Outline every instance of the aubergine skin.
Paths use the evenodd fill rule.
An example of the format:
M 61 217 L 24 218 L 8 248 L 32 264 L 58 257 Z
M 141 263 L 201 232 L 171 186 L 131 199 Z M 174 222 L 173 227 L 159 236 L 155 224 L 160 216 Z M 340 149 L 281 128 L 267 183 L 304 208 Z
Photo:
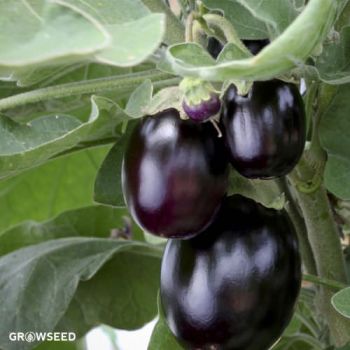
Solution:
M 124 155 L 122 171 L 122 185 L 124 197 L 131 214 L 139 226 L 150 233 L 169 238 L 187 238 L 200 232 L 208 226 L 217 212 L 226 193 L 228 184 L 228 161 L 223 140 L 218 138 L 214 128 L 209 124 L 199 124 L 192 121 L 180 119 L 179 112 L 175 109 L 169 109 L 152 116 L 145 116 L 133 131 Z
M 162 259 L 160 296 L 163 310 L 169 327 L 178 340 L 186 349 L 207 350 L 266 350 L 277 341 L 292 318 L 301 283 L 301 264 L 297 240 L 294 228 L 286 212 L 269 209 L 239 195 L 234 195 L 224 201 L 217 218 L 210 227 L 198 236 L 188 240 L 169 240 Z
M 224 95 L 221 117 L 221 125 L 229 155 L 230 161 L 234 168 L 242 175 L 249 178 L 271 178 L 278 177 L 288 174 L 298 162 L 303 152 L 306 138 L 306 121 L 303 100 L 295 85 L 276 80 L 261 82 L 254 82 L 252 89 L 247 96 L 238 96 L 235 86 L 231 85 Z

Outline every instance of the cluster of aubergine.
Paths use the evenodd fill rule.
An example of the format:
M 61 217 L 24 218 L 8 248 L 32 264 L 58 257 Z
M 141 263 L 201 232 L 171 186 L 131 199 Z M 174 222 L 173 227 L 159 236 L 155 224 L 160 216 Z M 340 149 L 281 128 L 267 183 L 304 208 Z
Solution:
M 165 318 L 171 331 L 185 349 L 208 350 L 264 350 L 270 348 L 280 337 L 292 317 L 301 282 L 301 264 L 295 230 L 286 212 L 269 209 L 254 201 L 239 195 L 227 196 L 229 163 L 242 175 L 249 178 L 272 178 L 285 175 L 296 165 L 303 151 L 305 140 L 305 119 L 303 102 L 298 89 L 293 85 L 278 80 L 255 82 L 247 96 L 239 96 L 234 86 L 229 87 L 222 100 L 219 125 L 224 137 L 220 138 L 212 124 L 190 119 L 182 120 L 177 110 L 169 109 L 152 116 L 145 116 L 134 129 L 125 152 L 122 171 L 122 184 L 125 200 L 132 216 L 142 229 L 150 233 L 169 239 L 162 259 L 160 296 Z M 266 45 L 265 41 L 244 42 L 254 54 Z M 209 43 L 209 50 L 214 56 L 219 43 Z

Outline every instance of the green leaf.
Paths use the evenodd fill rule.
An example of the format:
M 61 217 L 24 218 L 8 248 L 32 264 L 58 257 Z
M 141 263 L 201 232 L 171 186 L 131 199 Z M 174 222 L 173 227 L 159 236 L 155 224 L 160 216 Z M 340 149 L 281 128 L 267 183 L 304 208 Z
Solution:
M 93 187 L 96 174 L 100 164 L 110 147 L 101 147 L 72 154 L 68 156 L 58 158 L 42 166 L 11 178 L 0 181 L 0 210 L 1 214 L 0 227 L 0 232 L 27 219 L 41 221 L 46 220 L 53 217 L 64 211 L 85 206 L 92 205 Z
M 168 45 L 173 44 L 179 42 L 183 42 L 185 39 L 185 29 L 183 24 L 176 16 L 171 10 L 167 4 L 162 0 L 142 0 L 145 5 L 153 12 L 161 13 L 165 13 L 167 17 L 166 18 L 166 30 L 164 40 Z
M 0 117 L 0 179 L 10 175 L 14 175 L 24 170 L 41 164 L 56 155 L 75 146 L 81 142 L 93 140 L 102 136 L 107 137 L 116 136 L 115 131 L 115 127 L 126 117 L 117 104 L 110 100 L 102 97 L 91 97 L 91 103 L 92 107 L 89 119 L 84 123 L 70 116 L 58 115 L 45 116 L 34 120 L 26 125 L 17 123 L 10 119 L 5 117 Z
M 332 0 L 311 0 L 303 11 L 283 33 L 255 57 L 215 64 L 206 63 L 202 63 L 204 55 L 204 49 L 195 44 L 180 44 L 171 46 L 166 53 L 166 58 L 172 71 L 180 75 L 197 77 L 204 80 L 215 81 L 224 81 L 230 79 L 244 79 L 249 80 L 268 79 L 285 72 L 303 63 L 316 47 L 324 38 L 335 19 L 336 14 L 337 4 Z M 201 58 L 200 61 L 192 57 L 199 54 Z
M 55 329 L 62 331 L 74 331 L 80 336 L 84 335 L 87 331 L 99 324 L 107 324 L 114 328 L 129 330 L 137 329 L 149 322 L 157 315 L 157 291 L 159 287 L 160 263 L 161 250 L 159 250 L 159 257 L 152 257 L 146 255 L 142 255 L 142 251 L 138 254 L 120 253 L 105 264 L 91 280 L 84 282 L 80 284 L 67 311 Z
M 170 350 L 183 350 L 184 348 L 180 345 L 178 343 L 166 324 L 163 318 L 161 318 L 157 323 L 152 334 L 149 345 L 148 346 L 148 350 L 161 350 L 165 349 Z
M 350 319 L 350 287 L 348 287 L 338 292 L 332 297 L 331 302 L 333 306 L 339 313 L 345 317 Z
M 125 206 L 121 185 L 121 177 L 122 163 L 125 149 L 129 138 L 133 128 L 133 124 L 129 123 L 129 124 L 126 132 L 111 149 L 101 165 L 96 178 L 94 190 L 94 199 L 96 202 L 117 207 Z
M 165 18 L 164 14 L 152 14 L 147 7 L 143 4 L 141 0 L 120 0 L 116 1 L 104 0 L 97 1 L 93 0 L 78 1 L 80 0 L 66 0 L 64 1 L 77 7 L 87 15 L 92 17 L 99 22 L 108 33 L 112 39 L 110 45 L 99 52 L 95 56 L 98 61 L 119 66 L 133 66 L 143 61 L 154 52 L 161 42 L 165 32 Z
M 151 80 L 146 80 L 131 94 L 125 109 L 126 114 L 133 118 L 138 118 L 144 115 L 146 107 L 148 106 L 152 98 L 153 90 L 153 86 Z
M 230 177 L 229 191 L 227 192 L 231 195 L 236 194 L 240 194 L 247 197 L 252 199 L 262 204 L 267 207 L 276 209 L 278 210 L 284 208 L 285 201 L 284 194 L 281 194 L 280 190 L 277 185 L 275 181 L 263 180 L 251 180 L 244 177 L 235 171 L 232 171 Z
M 151 14 L 142 18 L 126 23 L 109 25 L 105 27 L 112 36 L 113 40 L 112 45 L 96 55 L 97 61 L 124 67 L 134 66 L 143 61 L 153 52 L 158 48 L 162 40 L 165 28 L 165 18 L 163 14 Z
M 334 41 L 324 44 L 322 55 L 317 58 L 316 65 L 322 80 L 329 84 L 341 84 L 350 83 L 350 26 L 345 26 L 342 30 L 339 38 L 334 38 Z
M 158 293 L 158 320 L 152 333 L 150 341 L 148 345 L 148 350 L 161 350 L 165 349 L 170 350 L 183 350 L 183 347 L 179 344 L 167 325 L 164 314 L 162 308 L 160 299 L 160 295 Z
M 203 4 L 210 9 L 215 10 L 221 10 L 226 18 L 231 21 L 238 34 L 241 39 L 266 39 L 269 35 L 268 30 L 266 24 L 257 18 L 253 16 L 251 12 L 245 7 L 241 5 L 238 1 L 226 0 L 217 1 L 215 0 L 203 0 Z
M 24 331 L 38 331 L 45 332 L 52 331 L 65 313 L 78 287 L 80 281 L 87 281 L 95 277 L 95 283 L 88 288 L 82 283 L 83 290 L 77 294 L 78 301 L 82 297 L 91 310 L 105 309 L 105 314 L 96 315 L 93 310 L 91 315 L 87 314 L 88 319 L 92 322 L 102 319 L 110 312 L 112 296 L 107 288 L 117 288 L 118 292 L 123 293 L 123 288 L 128 289 L 121 300 L 127 300 L 126 305 L 114 305 L 114 309 L 123 313 L 118 316 L 124 317 L 127 325 L 133 322 L 137 322 L 136 317 L 128 314 L 127 310 L 132 304 L 136 308 L 145 295 L 139 296 L 136 286 L 137 280 L 129 271 L 138 272 L 138 278 L 144 271 L 137 262 L 140 257 L 143 266 L 148 266 L 143 259 L 151 259 L 159 268 L 161 252 L 157 247 L 131 241 L 120 241 L 96 238 L 69 238 L 50 241 L 18 250 L 0 258 L 0 304 L 2 308 L 0 315 L 0 347 L 10 350 L 24 350 L 33 348 L 35 344 L 31 343 L 15 343 L 10 341 L 8 337 L 9 332 Z M 144 273 L 143 281 L 146 289 L 154 286 L 154 272 L 151 278 Z M 118 273 L 125 282 L 118 283 Z M 145 306 L 147 316 L 149 316 L 149 306 Z M 135 302 L 129 299 L 131 295 L 135 296 Z M 136 283 L 128 286 L 125 281 Z M 95 293 L 96 299 L 89 299 Z M 137 314 L 140 318 L 146 315 Z M 101 269 L 101 274 L 95 274 Z M 130 292 L 135 287 L 134 293 Z M 113 281 L 114 275 L 117 279 Z M 102 268 L 107 261 L 109 262 Z
M 254 0 L 225 0 L 218 2 L 214 0 L 204 0 L 203 2 L 209 9 L 218 9 L 222 10 L 226 18 L 232 21 L 233 25 L 242 39 L 260 39 L 277 36 L 287 28 L 290 23 L 294 20 L 298 13 L 294 5 L 294 3 L 288 0 L 282 0 L 277 2 L 273 2 L 269 0 L 263 0 L 258 2 Z
M 123 216 L 127 215 L 126 209 L 122 208 L 117 209 L 103 206 L 90 206 L 65 212 L 50 220 L 43 222 L 32 221 L 27 221 L 0 233 L 0 255 L 4 255 L 18 249 L 31 245 L 54 239 L 62 238 L 66 238 L 74 236 L 89 237 L 110 237 L 113 229 L 121 229 L 125 224 Z
M 349 151 L 350 147 L 350 102 L 349 98 L 350 90 L 350 84 L 345 84 L 337 87 L 337 91 L 328 107 L 326 112 L 322 117 L 319 130 L 321 143 L 327 152 L 328 156 L 325 172 L 325 184 L 328 190 L 340 198 L 346 200 L 350 199 L 350 155 Z
M 60 0 L 58 4 L 41 0 L 42 1 L 12 2 L 3 2 L 0 8 L 1 19 L 0 36 L 0 76 L 15 79 L 13 72 L 19 69 L 22 74 L 27 69 L 31 69 L 36 65 L 48 65 L 67 64 L 88 59 L 92 59 L 114 65 L 126 67 L 136 65 L 149 57 L 158 47 L 161 42 L 165 32 L 165 15 L 161 13 L 151 13 L 147 7 L 139 0 L 120 0 L 116 1 L 102 0 L 98 1 Z M 11 20 L 14 12 L 18 18 L 23 18 L 20 25 Z
M 110 37 L 104 28 L 91 18 L 87 16 L 76 7 L 70 6 L 62 1 L 58 3 L 43 1 L 2 1 L 0 4 L 0 16 L 1 20 L 0 33 L 0 66 L 8 67 L 12 68 L 41 63 L 53 60 L 64 59 L 73 60 L 80 56 L 90 55 L 108 45 L 110 41 Z M 20 24 L 12 18 L 21 18 Z

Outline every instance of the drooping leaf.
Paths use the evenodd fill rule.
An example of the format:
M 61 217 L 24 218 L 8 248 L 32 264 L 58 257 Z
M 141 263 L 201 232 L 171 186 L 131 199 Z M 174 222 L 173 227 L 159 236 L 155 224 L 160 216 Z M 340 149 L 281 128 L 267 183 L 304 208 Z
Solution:
M 52 2 L 42 0 L 38 1 L 2 1 L 0 4 L 0 66 L 11 68 L 19 67 L 36 64 L 59 59 L 72 60 L 78 57 L 85 57 L 109 45 L 110 40 L 110 36 L 104 28 L 80 11 L 77 7 L 68 6 L 63 2 Z M 14 17 L 21 20 L 19 25 L 18 21 L 14 20 Z
M 86 296 L 89 309 L 105 310 L 103 315 L 96 315 L 94 310 L 90 316 L 92 323 L 101 317 L 102 323 L 109 311 L 111 300 L 107 297 L 112 297 L 105 288 L 116 283 L 118 292 L 122 293 L 126 283 L 132 283 L 127 277 L 133 278 L 131 271 L 138 271 L 139 275 L 146 271 L 139 268 L 138 261 L 139 257 L 143 263 L 143 267 L 148 266 L 144 259 L 148 259 L 153 268 L 158 273 L 161 251 L 157 247 L 131 241 L 94 238 L 70 238 L 49 241 L 18 250 L 0 258 L 0 347 L 10 350 L 24 350 L 33 348 L 36 343 L 15 343 L 10 341 L 8 337 L 9 332 L 19 332 L 36 331 L 45 332 L 52 331 L 65 313 L 81 281 L 88 281 L 95 276 L 97 280 L 89 290 Z M 128 305 L 137 305 L 143 310 L 138 297 L 135 302 L 126 302 L 134 294 L 130 294 L 131 289 L 127 288 L 123 299 L 123 305 L 114 306 L 126 310 Z M 152 276 L 143 275 L 147 280 L 144 284 L 149 293 L 158 277 L 154 283 L 154 272 Z M 128 317 L 134 317 L 134 322 L 139 322 L 140 318 L 147 316 L 153 311 L 149 309 L 138 319 L 134 316 L 125 315 L 125 311 L 118 317 L 124 317 L 128 325 Z M 121 273 L 121 282 L 111 280 L 111 273 L 117 277 Z M 99 298 L 99 293 L 105 293 L 100 305 L 94 305 Z M 89 299 L 94 288 L 97 299 Z M 119 268 L 118 274 L 114 269 L 116 263 Z M 105 270 L 101 267 L 109 260 Z M 102 275 L 95 275 L 101 269 Z M 117 260 L 110 260 L 113 256 Z M 134 284 L 138 283 L 135 277 Z
M 77 7 L 84 13 L 95 18 L 108 33 L 111 38 L 111 44 L 98 52 L 95 56 L 98 61 L 124 67 L 136 65 L 144 60 L 155 51 L 161 42 L 165 32 L 165 17 L 163 13 L 151 13 L 141 0 L 120 0 L 116 1 L 104 0 L 99 1 L 89 0 L 82 1 L 76 0 L 64 0 L 65 2 Z
M 89 59 L 124 67 L 134 66 L 146 59 L 155 51 L 161 42 L 165 32 L 165 15 L 161 13 L 153 13 L 139 0 L 102 0 L 98 2 L 90 0 L 83 1 L 77 0 L 63 0 L 52 2 L 46 0 L 34 1 L 30 0 L 25 2 L 2 2 L 0 9 L 1 24 L 0 29 L 0 79 L 16 80 L 16 73 L 23 76 L 27 71 L 32 72 L 40 64 L 40 70 L 46 69 L 44 65 L 69 65 Z M 20 25 L 15 21 L 11 20 L 13 14 L 22 19 Z M 47 67 L 47 74 L 51 74 L 51 68 Z
M 70 116 L 60 115 L 51 115 L 38 118 L 27 124 L 19 124 L 6 117 L 0 117 L 0 178 L 17 174 L 22 171 L 41 164 L 56 155 L 77 145 L 81 142 L 86 142 L 104 136 L 112 137 L 116 136 L 115 127 L 126 117 L 117 104 L 108 99 L 100 97 L 91 97 L 91 111 L 89 119 L 83 123 L 76 119 Z

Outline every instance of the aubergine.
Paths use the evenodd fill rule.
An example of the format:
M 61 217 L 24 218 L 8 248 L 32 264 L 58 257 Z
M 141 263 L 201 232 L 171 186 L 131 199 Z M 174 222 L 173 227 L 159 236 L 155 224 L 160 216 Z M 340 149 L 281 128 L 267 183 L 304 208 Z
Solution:
M 250 199 L 235 195 L 225 200 L 216 219 L 209 228 L 199 235 L 189 240 L 169 240 L 166 246 L 161 267 L 161 286 L 160 290 L 161 304 L 168 326 L 179 342 L 185 349 L 212 350 L 266 350 L 276 342 L 292 318 L 301 283 L 301 263 L 295 230 L 286 212 L 266 208 Z
M 150 233 L 167 238 L 188 238 L 204 230 L 212 221 L 219 208 L 227 190 L 228 182 L 228 161 L 224 144 L 210 123 L 196 123 L 190 120 L 182 120 L 177 110 L 172 108 L 161 112 L 156 115 L 144 117 L 132 132 L 124 155 L 122 171 L 122 187 L 125 200 L 132 216 L 142 229 Z
M 288 174 L 299 161 L 304 149 L 306 138 L 306 123 L 304 103 L 296 85 L 276 80 L 254 82 L 251 91 L 245 96 L 239 96 L 236 89 L 232 84 L 224 94 L 221 116 L 221 125 L 231 164 L 242 175 L 248 178 L 271 178 L 278 177 Z

